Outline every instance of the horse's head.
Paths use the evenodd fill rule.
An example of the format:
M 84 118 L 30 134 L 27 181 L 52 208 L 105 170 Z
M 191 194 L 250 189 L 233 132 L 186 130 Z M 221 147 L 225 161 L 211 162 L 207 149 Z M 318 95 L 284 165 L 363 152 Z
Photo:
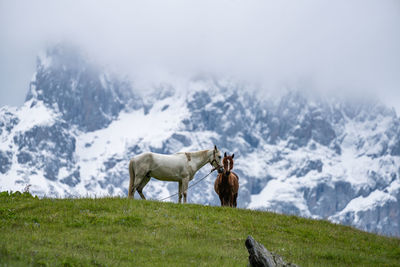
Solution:
M 212 154 L 210 156 L 209 161 L 212 166 L 216 169 L 217 169 L 220 174 L 222 172 L 221 159 L 222 159 L 220 151 L 218 150 L 216 145 L 215 144 Z
M 226 151 L 224 154 L 223 163 L 223 171 L 225 175 L 230 175 L 230 173 L 233 167 L 234 163 L 233 158 L 234 158 L 234 154 L 232 154 L 232 156 L 227 155 Z

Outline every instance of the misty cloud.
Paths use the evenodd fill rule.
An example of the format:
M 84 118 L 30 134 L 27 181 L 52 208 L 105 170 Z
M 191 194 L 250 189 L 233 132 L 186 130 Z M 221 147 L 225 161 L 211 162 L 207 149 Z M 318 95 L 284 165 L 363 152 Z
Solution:
M 56 42 L 67 41 L 80 45 L 90 58 L 119 72 L 128 74 L 139 86 L 165 81 L 174 77 L 187 78 L 200 73 L 204 73 L 262 84 L 263 90 L 277 90 L 283 86 L 296 87 L 300 82 L 322 90 L 335 90 L 350 91 L 354 93 L 377 92 L 400 110 L 400 72 L 400 4 L 397 0 L 379 1 L 227 1 L 93 1 L 10 1 L 0 1 L 0 105 L 22 103 L 35 66 L 35 58 L 39 51 Z

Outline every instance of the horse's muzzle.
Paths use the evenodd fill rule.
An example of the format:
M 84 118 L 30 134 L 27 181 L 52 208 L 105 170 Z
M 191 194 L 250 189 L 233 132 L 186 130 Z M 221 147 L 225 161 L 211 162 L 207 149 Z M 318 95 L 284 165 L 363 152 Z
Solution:
M 218 173 L 223 173 L 223 171 L 224 171 L 222 167 L 221 167 L 217 169 Z

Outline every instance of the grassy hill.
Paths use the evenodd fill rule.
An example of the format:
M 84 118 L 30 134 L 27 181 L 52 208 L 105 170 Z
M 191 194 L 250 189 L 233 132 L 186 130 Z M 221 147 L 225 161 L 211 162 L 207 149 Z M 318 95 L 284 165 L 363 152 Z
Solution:
M 0 196 L 0 266 L 7 266 L 144 266 L 247 266 L 248 256 L 244 243 L 247 236 L 251 235 L 268 249 L 282 256 L 286 262 L 293 262 L 302 266 L 400 266 L 400 239 L 385 237 L 364 232 L 352 228 L 321 221 L 257 211 L 185 204 L 164 203 L 148 201 L 130 200 L 123 198 L 75 199 L 36 199 L 27 194 L 10 194 L 4 191 Z

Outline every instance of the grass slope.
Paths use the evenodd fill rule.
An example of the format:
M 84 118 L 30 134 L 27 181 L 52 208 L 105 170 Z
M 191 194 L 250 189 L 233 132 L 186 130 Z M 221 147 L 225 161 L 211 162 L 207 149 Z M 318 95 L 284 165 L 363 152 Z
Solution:
M 360 231 L 353 228 L 332 224 L 328 222 L 275 214 L 267 212 L 186 204 L 186 205 L 114 198 L 86 199 L 41 199 L 33 198 L 28 194 L 9 194 L 4 192 L 0 194 L 0 266 L 7 266 L 91 266 L 247 266 L 248 256 L 244 243 L 247 236 L 251 235 L 268 249 L 282 256 L 285 261 L 306 266 L 400 266 L 400 239 L 384 237 Z

